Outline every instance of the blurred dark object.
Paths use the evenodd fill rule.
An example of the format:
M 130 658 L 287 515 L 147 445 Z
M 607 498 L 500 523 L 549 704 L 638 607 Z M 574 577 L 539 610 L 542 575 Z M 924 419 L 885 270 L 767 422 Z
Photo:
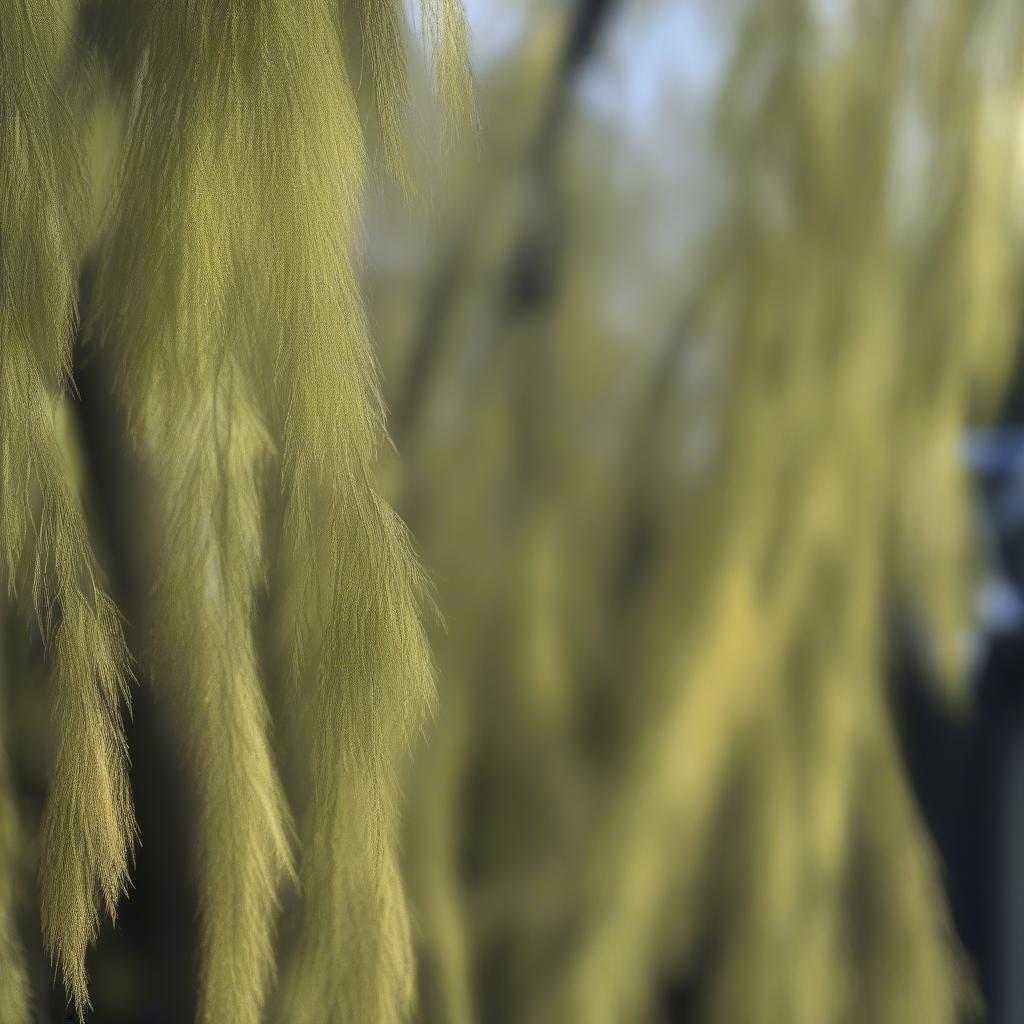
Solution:
M 964 450 L 978 487 L 980 528 L 988 543 L 990 566 L 977 591 L 977 626 L 968 644 L 976 706 L 963 718 L 941 707 L 918 659 L 902 650 L 897 665 L 900 719 L 909 771 L 925 816 L 944 861 L 956 927 L 976 969 L 990 1024 L 1017 1024 L 1024 1019 L 1024 886 L 1018 866 L 1024 862 L 1024 579 L 1024 429 L 1010 427 L 970 434 Z

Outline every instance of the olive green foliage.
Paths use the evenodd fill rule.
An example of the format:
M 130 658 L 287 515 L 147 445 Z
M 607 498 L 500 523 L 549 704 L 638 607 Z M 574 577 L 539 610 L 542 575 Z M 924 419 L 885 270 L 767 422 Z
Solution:
M 260 1021 L 274 972 L 274 925 L 281 884 L 300 881 L 306 907 L 299 948 L 284 986 L 287 1020 L 402 1020 L 412 1001 L 409 927 L 396 860 L 396 765 L 431 704 L 434 674 L 419 617 L 424 583 L 404 530 L 371 481 L 384 428 L 375 369 L 353 263 L 364 180 L 365 145 L 341 46 L 341 12 L 327 0 L 152 4 L 105 0 L 83 4 L 9 2 L 0 7 L 0 194 L 4 218 L 0 339 L 0 486 L 5 564 L 13 589 L 20 580 L 52 650 L 56 755 L 41 846 L 43 932 L 78 1012 L 88 1005 L 84 960 L 98 925 L 98 895 L 112 916 L 125 881 L 134 829 L 119 721 L 129 663 L 117 614 L 97 581 L 67 442 L 58 433 L 59 389 L 69 383 L 78 276 L 88 250 L 95 269 L 87 336 L 111 355 L 115 389 L 151 490 L 148 516 L 162 540 L 149 568 L 152 597 L 142 612 L 143 662 L 185 740 L 195 781 L 201 1021 Z M 314 797 L 296 830 L 272 752 L 254 620 L 271 564 L 264 545 L 268 489 L 283 494 L 286 552 L 297 590 L 288 607 L 293 691 L 316 712 L 306 774 Z M 396 8 L 367 3 L 363 26 L 393 154 L 399 145 L 405 54 Z M 428 8 L 441 85 L 463 111 L 468 106 L 468 62 L 461 7 L 448 1 Z
M 57 741 L 41 849 L 42 923 L 46 944 L 78 1006 L 87 1002 L 84 956 L 97 931 L 101 905 L 112 917 L 126 884 L 134 824 L 126 775 L 126 756 L 119 709 L 126 697 L 127 656 L 118 615 L 100 585 L 57 416 L 60 391 L 68 383 L 77 291 L 77 269 L 85 244 L 87 194 L 81 157 L 83 111 L 78 108 L 83 84 L 65 62 L 75 29 L 74 11 L 65 3 L 5 4 L 0 64 L 0 194 L 4 228 L 0 248 L 3 300 L 0 310 L 0 497 L 4 575 L 9 589 L 35 617 L 53 656 L 52 713 Z
M 948 919 L 938 866 L 905 779 L 886 688 L 891 606 L 912 608 L 938 676 L 963 701 L 962 642 L 973 570 L 968 479 L 956 446 L 966 424 L 990 415 L 1009 374 L 1018 325 L 1020 16 L 1013 3 L 819 5 L 792 0 L 738 4 L 730 69 L 717 89 L 712 144 L 724 201 L 680 274 L 665 346 L 651 345 L 637 323 L 626 348 L 597 312 L 603 260 L 624 276 L 630 273 L 629 220 L 589 159 L 615 146 L 611 130 L 574 162 L 588 115 L 581 106 L 557 120 L 559 38 L 571 37 L 573 14 L 551 5 L 533 44 L 486 82 L 486 135 L 505 160 L 492 174 L 471 171 L 434 248 L 451 255 L 381 342 L 397 368 L 396 407 L 414 410 L 402 443 L 404 508 L 434 576 L 450 628 L 436 637 L 441 713 L 413 776 L 407 864 L 419 919 L 425 1019 L 591 1023 L 664 1019 L 656 993 L 681 977 L 693 981 L 695 1019 L 709 1022 L 960 1021 L 977 1003 Z M 680 454 L 710 421 L 714 455 L 696 470 Z M 911 163 L 903 146 L 910 130 L 922 150 Z M 542 279 L 509 298 L 524 272 Z
M 732 42 L 704 135 L 682 118 L 660 125 L 668 214 L 705 202 L 676 180 L 683 149 L 706 146 L 714 180 L 700 234 L 643 248 L 643 230 L 667 215 L 653 198 L 628 194 L 628 145 L 582 101 L 581 75 L 611 61 L 607 40 L 660 7 L 609 0 L 524 0 L 513 7 L 530 31 L 483 81 L 482 134 L 449 135 L 475 119 L 467 26 L 458 0 L 423 0 L 411 27 L 402 0 L 0 0 L 0 573 L 50 663 L 51 777 L 37 842 L 43 942 L 77 1011 L 89 1007 L 85 954 L 127 885 L 135 832 L 121 722 L 132 662 L 101 570 L 106 544 L 73 414 L 76 338 L 113 397 L 130 446 L 100 455 L 118 461 L 137 541 L 117 590 L 142 595 L 127 611 L 134 657 L 185 757 L 198 915 L 194 966 L 201 1024 L 399 1024 L 628 1024 L 665 1019 L 658 992 L 684 980 L 702 1024 L 955 1024 L 978 1008 L 901 757 L 886 678 L 893 606 L 911 622 L 946 698 L 964 705 L 962 641 L 975 569 L 968 480 L 956 448 L 965 426 L 993 414 L 1016 355 L 1024 194 L 1019 168 L 1024 26 L 1015 0 L 692 1 Z M 0 1024 L 28 1024 L 33 956 L 17 882 L 36 827 L 0 749 Z M 364 194 L 376 151 L 387 171 L 364 231 Z M 423 36 L 428 61 L 408 60 L 410 30 Z M 423 138 L 447 142 L 440 166 Z M 633 288 L 627 324 L 614 307 Z M 401 457 L 386 443 L 387 408 Z

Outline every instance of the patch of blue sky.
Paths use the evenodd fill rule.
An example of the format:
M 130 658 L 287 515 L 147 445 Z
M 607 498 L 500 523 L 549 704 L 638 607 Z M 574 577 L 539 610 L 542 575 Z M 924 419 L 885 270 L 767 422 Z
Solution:
M 728 55 L 728 35 L 714 15 L 714 6 L 703 0 L 664 0 L 627 4 L 608 33 L 603 50 L 604 59 L 591 62 L 581 76 L 579 86 L 580 101 L 596 116 L 614 121 L 625 132 L 641 135 L 659 134 L 666 128 L 665 117 L 684 98 L 690 106 L 706 105 L 715 92 Z

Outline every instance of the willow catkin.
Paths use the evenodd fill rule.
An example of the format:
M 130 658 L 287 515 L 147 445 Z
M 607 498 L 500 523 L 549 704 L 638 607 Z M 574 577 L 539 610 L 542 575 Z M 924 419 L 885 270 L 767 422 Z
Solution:
M 75 4 L 5 4 L 0 66 L 0 209 L 5 227 L 0 253 L 4 301 L 0 307 L 0 499 L 3 563 L 11 588 L 23 579 L 53 661 L 52 717 L 57 741 L 51 784 L 43 817 L 40 874 L 43 938 L 79 1013 L 88 1002 L 84 956 L 99 927 L 100 899 L 111 917 L 126 883 L 134 823 L 126 772 L 126 751 L 120 723 L 120 703 L 127 698 L 128 659 L 117 612 L 100 588 L 77 493 L 56 424 L 59 389 L 70 369 L 78 264 L 88 208 L 79 137 L 69 90 Z

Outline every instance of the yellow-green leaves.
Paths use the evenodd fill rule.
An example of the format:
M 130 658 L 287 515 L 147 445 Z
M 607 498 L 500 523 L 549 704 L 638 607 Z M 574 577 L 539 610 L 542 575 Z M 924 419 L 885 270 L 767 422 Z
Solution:
M 0 248 L 0 545 L 7 586 L 22 596 L 47 641 L 53 664 L 53 709 L 56 755 L 43 824 L 40 873 L 44 940 L 79 1011 L 87 1003 L 85 953 L 97 932 L 101 906 L 112 916 L 127 881 L 129 850 L 134 830 L 119 709 L 126 696 L 127 655 L 117 614 L 99 585 L 75 485 L 55 419 L 60 390 L 69 372 L 78 272 L 87 195 L 68 81 L 73 72 L 74 5 L 55 2 L 28 4 L 10 2 L 0 7 L 0 208 L 4 227 Z
M 385 161 L 390 172 L 408 191 L 414 188 L 407 164 L 404 121 L 411 98 L 406 55 L 405 6 L 402 0 L 358 0 L 358 37 L 361 72 L 369 77 Z M 434 74 L 438 97 L 446 112 L 445 131 L 456 131 L 474 126 L 475 110 L 469 59 L 469 34 L 461 0 L 419 0 L 420 25 Z
M 832 1024 L 914 1015 L 952 1024 L 970 1001 L 931 848 L 900 764 L 886 677 L 893 601 L 925 611 L 943 672 L 962 687 L 962 634 L 969 591 L 969 476 L 957 447 L 980 391 L 1004 381 L 1019 314 L 1014 196 L 1019 132 L 996 110 L 1020 104 L 1019 19 L 1008 2 L 815 5 L 805 0 L 757 0 L 727 14 L 732 71 L 714 79 L 718 127 L 708 160 L 715 182 L 647 201 L 633 180 L 641 165 L 615 164 L 607 182 L 592 167 L 634 113 L 627 102 L 607 131 L 582 99 L 551 163 L 523 167 L 520 189 L 567 226 L 558 246 L 530 246 L 521 216 L 493 237 L 501 281 L 451 261 L 428 288 L 419 343 L 442 367 L 424 382 L 414 347 L 409 382 L 439 414 L 422 432 L 407 479 L 412 526 L 438 579 L 452 630 L 437 638 L 442 719 L 414 776 L 418 801 L 407 855 L 422 927 L 427 1019 L 594 1024 L 661 1019 L 660 993 L 683 980 L 693 985 L 693 1018 L 706 1024 Z M 665 352 L 647 333 L 647 300 L 667 302 L 645 278 L 671 278 L 672 227 L 650 227 L 657 256 L 632 272 L 634 220 L 698 206 L 722 198 L 698 245 L 679 238 L 679 263 L 694 285 L 678 302 Z M 625 4 L 620 33 L 594 61 L 594 81 L 636 58 Z M 642 129 L 665 139 L 645 156 L 665 161 L 693 123 L 661 113 Z M 508 140 L 528 74 L 494 115 L 493 137 Z M 521 251 L 542 286 L 522 297 L 509 285 Z M 481 251 L 491 221 L 465 219 L 462 252 Z M 557 539 L 541 546 L 526 524 L 539 509 Z M 576 132 L 594 135 L 594 149 L 580 157 Z M 928 166 L 903 164 L 920 144 Z M 696 469 L 685 463 L 701 442 L 707 449 Z M 537 559 L 535 586 L 516 585 Z M 911 182 L 920 202 L 893 196 Z
M 152 569 L 152 598 L 139 616 L 148 636 L 147 663 L 192 757 L 198 804 L 198 882 L 202 916 L 200 1019 L 211 1024 L 257 1024 L 274 976 L 274 923 L 281 882 L 293 876 L 293 826 L 271 750 L 254 619 L 270 563 L 264 546 L 266 486 L 282 489 L 298 596 L 290 620 L 295 687 L 316 710 L 317 741 L 306 772 L 311 806 L 302 859 L 307 918 L 289 1000 L 298 1020 L 304 1000 L 317 999 L 315 1016 L 371 1024 L 404 1018 L 413 994 L 409 932 L 395 852 L 398 806 L 395 770 L 430 703 L 433 673 L 419 618 L 423 582 L 403 526 L 373 489 L 372 475 L 384 421 L 354 265 L 366 149 L 338 35 L 339 13 L 333 0 L 136 3 L 4 0 L 0 8 L 0 546 L 5 582 L 34 612 L 52 654 L 55 764 L 40 845 L 43 935 L 79 1012 L 88 1004 L 84 959 L 104 907 L 112 916 L 127 875 L 133 830 L 119 718 L 129 664 L 118 615 L 101 587 L 57 415 L 61 387 L 70 377 L 78 276 L 92 229 L 101 228 L 90 329 L 114 354 L 117 395 L 152 481 L 152 507 L 138 512 L 156 523 L 166 544 Z M 399 167 L 401 109 L 406 99 L 402 8 L 382 1 L 365 9 L 366 41 L 390 162 Z M 432 19 L 443 89 L 463 107 L 469 83 L 461 7 L 451 2 Z M 89 207 L 105 198 L 110 155 L 120 149 L 108 210 L 96 219 Z M 99 83 L 119 110 L 121 133 L 110 105 L 88 110 Z M 88 181 L 88 163 L 108 170 Z M 3 926 L 0 953 L 13 949 Z
M 401 522 L 372 488 L 373 467 L 385 431 L 374 362 L 353 263 L 365 171 L 365 148 L 330 0 L 231 2 L 214 8 L 181 0 L 139 7 L 106 39 L 106 55 L 123 82 L 127 129 L 109 236 L 101 247 L 96 289 L 96 329 L 117 347 L 120 391 L 153 473 L 167 550 L 161 562 L 152 625 L 156 679 L 173 690 L 196 762 L 200 812 L 198 872 L 203 912 L 201 1019 L 256 1024 L 269 992 L 277 888 L 290 869 L 288 817 L 270 748 L 253 627 L 255 602 L 266 579 L 262 490 L 267 480 L 284 491 L 284 561 L 298 583 L 290 621 L 296 694 L 315 708 L 314 741 L 306 771 L 312 798 L 300 832 L 303 928 L 282 996 L 287 1018 L 388 1023 L 405 1018 L 413 998 L 409 930 L 395 850 L 397 816 L 396 768 L 426 711 L 433 690 L 430 658 L 419 620 L 422 579 Z M 405 87 L 399 9 L 379 3 L 366 28 L 390 159 L 397 163 L 399 118 Z M 446 23 L 445 38 L 461 27 L 461 18 Z

